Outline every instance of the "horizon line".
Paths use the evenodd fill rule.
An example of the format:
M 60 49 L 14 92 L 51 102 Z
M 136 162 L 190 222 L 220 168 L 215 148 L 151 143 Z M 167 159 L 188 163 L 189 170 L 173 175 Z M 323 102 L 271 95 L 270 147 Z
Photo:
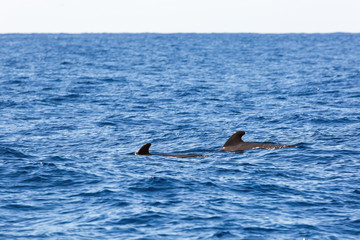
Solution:
M 146 31 L 142 32 L 0 32 L 0 34 L 4 35 L 7 34 L 57 34 L 165 34 L 163 35 L 170 34 L 223 34 L 271 34 L 275 35 L 288 34 L 360 34 L 360 32 L 335 31 L 333 32 L 159 32 Z

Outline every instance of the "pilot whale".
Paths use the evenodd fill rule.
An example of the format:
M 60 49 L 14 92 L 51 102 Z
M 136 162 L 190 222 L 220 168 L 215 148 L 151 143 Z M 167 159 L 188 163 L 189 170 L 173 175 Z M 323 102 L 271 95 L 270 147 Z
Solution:
M 200 157 L 204 157 L 207 155 L 191 154 L 151 154 L 149 151 L 149 149 L 151 145 L 151 143 L 146 143 L 134 154 L 137 155 L 156 155 L 168 157 L 181 158 L 189 158 Z
M 245 135 L 245 131 L 238 131 L 231 136 L 222 147 L 219 151 L 227 151 L 231 152 L 240 151 L 258 148 L 271 149 L 276 149 L 294 147 L 296 146 L 288 145 L 268 144 L 263 143 L 249 142 L 245 142 L 242 140 L 242 136 Z
M 272 149 L 289 148 L 294 147 L 296 146 L 289 145 L 271 144 L 251 142 L 245 142 L 242 140 L 242 136 L 245 135 L 245 131 L 238 131 L 231 136 L 222 147 L 219 151 L 224 151 L 233 152 L 246 150 L 258 148 L 268 149 Z M 195 154 L 150 154 L 149 149 L 152 143 L 146 143 L 134 154 L 137 155 L 155 155 L 168 157 L 181 158 L 207 157 L 205 156 L 207 155 Z

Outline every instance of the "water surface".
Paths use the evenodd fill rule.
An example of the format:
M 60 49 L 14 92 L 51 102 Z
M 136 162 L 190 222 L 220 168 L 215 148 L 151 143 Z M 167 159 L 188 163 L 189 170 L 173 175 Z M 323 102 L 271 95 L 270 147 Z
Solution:
M 10 34 L 0 37 L 0 239 L 304 239 L 358 239 L 360 232 L 360 147 L 360 34 L 285 34 L 281 35 L 253 34 L 43 34 Z M 233 133 L 240 130 L 246 131 L 244 141 L 290 144 L 297 148 L 269 150 L 254 149 L 238 154 L 217 151 Z M 158 156 L 135 156 L 134 152 L 147 142 L 152 142 L 151 153 L 206 154 L 204 158 L 177 159 Z

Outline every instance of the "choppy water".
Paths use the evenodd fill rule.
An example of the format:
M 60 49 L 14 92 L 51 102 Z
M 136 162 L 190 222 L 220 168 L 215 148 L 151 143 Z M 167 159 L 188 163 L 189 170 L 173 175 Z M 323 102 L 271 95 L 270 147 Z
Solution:
M 360 239 L 360 34 L 299 34 L 277 35 L 242 34 L 177 34 L 169 35 L 147 34 L 83 34 L 77 35 L 55 34 L 27 35 L 0 35 L 0 239 L 293 239 Z M 247 131 L 243 140 L 296 145 L 293 149 L 264 150 L 256 149 L 239 154 L 218 151 L 232 133 L 239 130 Z M 147 142 L 152 142 L 152 153 L 186 153 L 207 154 L 204 158 L 177 159 L 158 156 L 135 156 L 134 152 Z

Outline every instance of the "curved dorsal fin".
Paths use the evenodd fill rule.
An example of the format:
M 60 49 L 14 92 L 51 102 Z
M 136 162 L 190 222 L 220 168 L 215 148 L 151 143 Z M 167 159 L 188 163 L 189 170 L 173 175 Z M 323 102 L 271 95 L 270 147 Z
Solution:
M 138 151 L 137 153 L 136 151 L 136 155 L 150 155 L 149 150 L 149 149 L 151 145 L 151 143 L 147 143 L 143 145 Z
M 244 131 L 239 131 L 235 133 L 226 141 L 226 143 L 222 146 L 225 147 L 232 146 L 243 142 L 242 137 L 242 136 L 246 134 L 245 133 Z

